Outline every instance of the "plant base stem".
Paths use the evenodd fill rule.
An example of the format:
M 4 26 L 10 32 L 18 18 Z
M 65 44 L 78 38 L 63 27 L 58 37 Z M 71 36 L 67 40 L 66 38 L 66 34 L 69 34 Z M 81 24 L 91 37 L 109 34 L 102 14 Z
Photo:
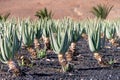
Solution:
M 7 62 L 7 64 L 9 68 L 9 70 L 8 71 L 13 73 L 13 75 L 18 76 L 22 75 L 21 74 L 21 72 L 18 66 L 14 61 L 11 60 Z

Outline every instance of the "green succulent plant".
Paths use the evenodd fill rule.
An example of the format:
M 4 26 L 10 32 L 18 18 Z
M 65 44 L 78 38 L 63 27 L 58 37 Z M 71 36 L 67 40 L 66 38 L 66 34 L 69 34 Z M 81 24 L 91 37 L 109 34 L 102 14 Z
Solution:
M 40 42 L 39 41 L 41 37 L 42 39 L 43 29 L 43 25 L 42 27 L 43 20 L 40 20 L 34 23 L 34 30 L 35 34 L 34 43 L 35 48 L 40 49 Z
M 115 63 L 115 60 L 111 59 L 110 60 L 108 63 L 111 65 Z
M 116 27 L 115 26 L 116 30 L 116 35 L 119 36 L 120 39 L 120 28 L 119 23 L 120 25 L 120 20 L 118 20 L 114 22 L 114 24 Z
M 105 62 L 103 58 L 99 53 L 100 48 L 101 50 L 101 29 L 102 25 L 97 21 L 98 22 L 92 22 L 94 23 L 90 25 L 88 35 L 88 42 L 90 51 L 94 53 L 94 55 L 93 53 L 94 57 L 98 62 L 98 63 L 101 67 L 108 66 L 109 66 L 106 60 Z
M 113 24 L 109 22 L 110 23 L 106 23 L 106 35 L 107 39 L 111 39 L 115 37 L 116 35 L 116 26 Z
M 73 35 L 72 38 L 73 40 L 72 41 L 76 43 L 80 38 L 81 35 L 83 31 L 83 28 L 81 28 L 81 24 L 79 23 L 74 23 L 74 30 L 73 28 L 72 35 Z
M 108 6 L 104 4 L 104 5 L 99 4 L 99 5 L 96 6 L 92 8 L 92 9 L 91 13 L 97 17 L 97 18 L 106 19 L 113 7 L 113 6 L 108 7 Z
M 40 19 L 45 19 L 43 18 L 52 19 L 53 16 L 52 11 L 48 12 L 47 8 L 43 8 L 45 9 L 39 10 L 37 11 L 35 15 L 36 16 Z
M 67 27 L 65 30 L 59 29 L 57 33 L 56 34 L 55 36 L 53 32 L 52 31 L 51 29 L 50 31 L 51 35 L 50 36 L 50 41 L 52 49 L 54 50 L 57 55 L 58 53 L 58 60 L 62 67 L 63 71 L 66 71 L 68 67 L 68 63 L 66 61 L 63 57 L 66 51 L 67 51 L 72 40 L 71 38 L 69 28 L 67 31 Z
M 61 32 L 61 30 L 58 30 L 57 36 L 53 36 L 55 35 L 51 32 L 50 39 L 51 45 L 53 50 L 58 54 L 60 53 L 65 54 L 65 53 L 67 50 L 70 44 L 71 40 L 70 41 L 69 37 L 72 37 L 68 35 L 68 31 L 66 30 L 65 32 Z
M 106 23 L 104 22 L 100 22 L 101 26 L 102 26 L 101 29 L 101 48 L 104 48 L 105 47 L 106 35 Z
M 53 28 L 50 27 L 49 30 L 50 35 L 51 33 L 50 38 L 51 46 L 53 49 L 57 54 L 62 53 L 64 54 L 68 48 L 69 45 L 72 40 L 71 35 L 72 37 L 71 32 L 70 26 L 69 28 L 67 24 L 64 24 L 60 22 L 60 23 L 57 24 L 57 32 L 54 32 Z M 60 26 L 65 26 L 63 27 Z M 71 26 L 71 28 L 72 28 L 72 27 Z
M 10 15 L 10 13 L 8 13 L 4 15 L 0 15 L 0 21 L 6 21 Z
M 35 33 L 35 37 L 36 39 L 40 39 L 42 36 L 43 32 L 43 28 L 42 24 L 43 20 L 40 20 L 38 21 L 34 24 L 35 26 L 34 25 L 35 29 L 34 27 Z
M 16 45 L 15 45 L 16 47 L 15 48 L 16 51 L 18 51 L 21 46 L 22 38 L 21 37 L 19 37 L 19 35 L 17 34 L 18 32 L 17 30 L 18 28 L 17 28 L 17 24 L 12 22 L 7 22 L 4 24 L 3 29 L 4 30 L 2 34 L 1 37 L 3 37 L 6 36 L 8 40 L 9 39 L 10 41 L 15 41 L 13 40 L 15 38 L 16 41 Z M 15 37 L 14 37 L 15 36 Z M 16 45 L 17 45 L 17 46 Z
M 43 30 L 42 38 L 44 43 L 44 46 L 46 49 L 47 50 L 51 48 L 50 46 L 50 42 L 49 38 L 50 34 L 50 29 L 54 29 L 52 28 L 53 24 L 53 21 L 52 20 L 48 20 L 46 19 L 48 18 L 44 19 Z
M 101 44 L 101 27 L 99 23 L 94 23 L 90 25 L 88 35 L 88 39 L 89 47 L 92 52 L 98 52 L 96 51 L 100 50 Z
M 65 72 L 69 72 L 73 70 L 74 66 L 72 64 L 68 63 L 65 67 L 62 67 L 64 71 Z
M 37 56 L 38 58 L 42 58 L 46 57 L 46 50 L 44 49 L 40 49 L 42 50 L 37 50 Z
M 15 26 L 16 27 L 14 24 L 9 24 L 9 26 L 5 27 L 5 31 L 2 36 L 1 34 L 0 37 L 0 51 L 1 49 L 0 56 L 0 61 L 3 63 L 7 64 L 9 68 L 9 72 L 10 70 L 14 70 L 12 71 L 16 73 L 16 71 L 19 72 L 20 71 L 15 62 L 14 61 L 14 56 L 16 52 L 17 54 L 17 52 L 21 46 L 21 42 L 18 37 L 17 34 Z
M 120 44 L 120 28 L 119 23 L 120 25 L 120 20 L 116 20 L 118 21 L 114 21 L 114 25 L 116 29 L 116 34 L 115 39 L 116 37 L 116 42 L 117 42 L 119 46 Z
M 49 28 L 51 27 L 52 23 L 52 21 L 51 20 L 47 20 L 47 19 L 48 18 L 44 19 L 43 28 L 43 36 L 45 37 L 49 37 L 50 33 L 49 35 Z
M 22 28 L 22 40 L 24 45 L 28 47 L 32 46 L 34 42 L 34 40 L 35 34 L 33 25 L 30 21 L 26 20 L 27 21 L 23 21 L 21 24 Z

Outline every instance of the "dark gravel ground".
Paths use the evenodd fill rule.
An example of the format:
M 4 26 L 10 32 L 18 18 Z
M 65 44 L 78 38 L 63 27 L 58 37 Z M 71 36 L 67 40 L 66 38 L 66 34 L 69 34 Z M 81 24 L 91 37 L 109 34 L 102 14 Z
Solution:
M 92 51 L 91 53 L 90 51 L 86 41 L 83 39 L 82 39 L 78 42 L 77 47 L 77 51 L 79 54 L 74 61 L 70 62 L 74 65 L 74 70 L 70 72 L 61 72 L 61 67 L 58 62 L 57 55 L 53 53 L 47 53 L 47 54 L 46 58 L 33 60 L 33 63 L 37 63 L 34 66 L 30 67 L 25 67 L 21 68 L 25 73 L 26 74 L 18 77 L 14 77 L 7 73 L 7 66 L 3 64 L 0 64 L 4 66 L 2 70 L 0 70 L 0 80 L 120 80 L 120 51 L 119 49 L 115 49 L 115 47 L 107 49 L 106 50 L 106 51 L 101 50 L 100 53 L 104 55 L 105 57 L 106 58 L 111 59 L 109 58 L 114 58 L 116 61 L 116 63 L 114 67 L 107 67 L 103 68 L 99 66 L 97 62 L 93 57 Z M 108 43 L 107 45 L 109 45 Z

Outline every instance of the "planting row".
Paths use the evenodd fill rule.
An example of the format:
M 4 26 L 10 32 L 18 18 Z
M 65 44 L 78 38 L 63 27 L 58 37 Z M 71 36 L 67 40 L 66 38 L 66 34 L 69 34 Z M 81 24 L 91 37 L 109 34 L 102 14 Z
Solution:
M 115 46 L 119 46 L 120 42 L 120 20 L 114 21 L 105 21 L 97 19 L 93 20 L 79 21 L 73 21 L 72 19 L 66 18 L 59 20 L 46 19 L 48 18 L 45 19 L 41 19 L 36 21 L 30 21 L 29 19 L 23 20 L 15 20 L 1 21 L 0 24 L 0 61 L 8 65 L 9 69 L 8 71 L 10 71 L 14 74 L 18 75 L 21 74 L 20 68 L 17 65 L 14 58 L 17 53 L 21 48 L 25 48 L 26 49 L 31 53 L 31 57 L 34 59 L 38 57 L 38 53 L 40 53 L 40 55 L 44 55 L 45 51 L 50 49 L 54 51 L 57 55 L 58 53 L 58 59 L 63 71 L 68 71 L 71 67 L 70 61 L 72 61 L 72 57 L 76 55 L 76 44 L 79 39 L 84 38 L 88 41 L 89 47 L 89 49 L 94 53 L 94 57 L 102 67 L 106 66 L 110 66 L 109 62 L 102 59 L 102 55 L 100 55 L 99 50 L 104 48 L 106 47 L 105 44 L 106 40 L 109 40 L 110 43 Z M 42 40 L 44 44 L 44 48 L 41 48 L 40 45 L 40 41 Z M 23 58 L 24 56 L 20 57 Z

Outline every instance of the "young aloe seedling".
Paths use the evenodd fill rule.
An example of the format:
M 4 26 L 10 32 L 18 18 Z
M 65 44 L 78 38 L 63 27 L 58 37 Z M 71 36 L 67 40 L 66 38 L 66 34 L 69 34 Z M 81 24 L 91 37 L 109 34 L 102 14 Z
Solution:
M 37 50 L 37 58 L 45 58 L 46 56 L 46 50 L 44 49 L 40 49 L 42 50 Z
M 20 58 L 21 62 L 21 66 L 26 66 L 31 67 L 32 66 L 32 62 L 31 61 L 28 57 L 22 56 Z

